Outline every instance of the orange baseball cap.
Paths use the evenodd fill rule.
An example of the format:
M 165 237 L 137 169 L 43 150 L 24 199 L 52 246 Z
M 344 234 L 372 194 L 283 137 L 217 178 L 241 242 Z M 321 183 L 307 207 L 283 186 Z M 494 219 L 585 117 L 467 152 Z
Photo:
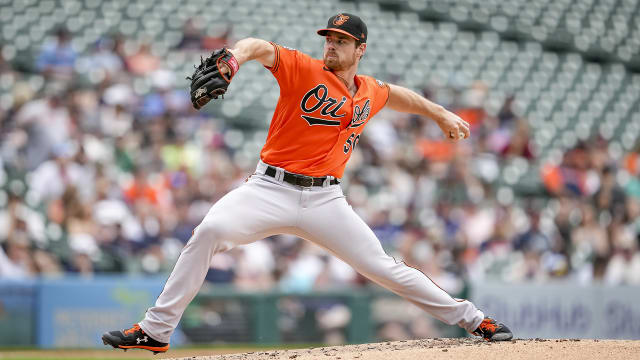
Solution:
M 318 30 L 317 33 L 322 36 L 326 36 L 328 31 L 335 31 L 349 36 L 363 43 L 366 43 L 367 37 L 367 28 L 364 22 L 356 15 L 345 13 L 341 13 L 329 18 L 328 23 L 326 28 Z

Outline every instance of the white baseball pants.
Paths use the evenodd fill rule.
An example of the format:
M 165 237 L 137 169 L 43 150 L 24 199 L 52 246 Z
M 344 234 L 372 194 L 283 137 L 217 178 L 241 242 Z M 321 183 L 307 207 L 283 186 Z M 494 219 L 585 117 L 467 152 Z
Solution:
M 454 299 L 418 270 L 396 261 L 385 253 L 379 241 L 373 232 L 348 204 L 339 185 L 328 185 L 328 180 L 323 187 L 302 188 L 282 181 L 283 170 L 279 168 L 275 178 L 264 175 L 267 165 L 260 161 L 254 175 L 244 184 L 228 193 L 213 205 L 186 245 L 154 306 L 148 309 L 144 319 L 139 324 L 144 331 L 157 341 L 168 342 L 185 309 L 199 291 L 209 267 L 214 254 L 276 234 L 289 233 L 300 237 L 319 245 L 350 265 L 357 271 L 372 281 L 388 289 L 423 309 L 432 316 L 450 325 L 456 324 L 470 332 L 475 331 L 485 316 L 471 301 Z

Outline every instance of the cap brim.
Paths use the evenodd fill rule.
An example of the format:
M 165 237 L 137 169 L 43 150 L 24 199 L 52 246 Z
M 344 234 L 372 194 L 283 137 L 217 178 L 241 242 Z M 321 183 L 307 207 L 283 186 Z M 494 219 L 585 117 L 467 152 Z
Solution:
M 356 40 L 361 41 L 361 40 L 349 33 L 343 30 L 334 28 L 330 28 L 326 29 L 321 29 L 317 31 L 317 34 L 325 37 L 328 31 L 332 31 L 344 34 L 349 36 Z

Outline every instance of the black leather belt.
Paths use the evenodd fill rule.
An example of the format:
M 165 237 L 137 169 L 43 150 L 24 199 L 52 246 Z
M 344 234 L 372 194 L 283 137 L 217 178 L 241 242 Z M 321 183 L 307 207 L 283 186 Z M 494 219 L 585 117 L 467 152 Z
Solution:
M 304 187 L 319 186 L 323 186 L 324 183 L 327 177 L 313 177 L 291 173 L 285 171 L 284 173 L 283 180 L 288 183 L 295 185 Z M 275 178 L 277 171 L 273 166 L 268 166 L 264 174 Z M 332 185 L 338 184 L 340 183 L 339 179 L 333 178 L 329 184 Z

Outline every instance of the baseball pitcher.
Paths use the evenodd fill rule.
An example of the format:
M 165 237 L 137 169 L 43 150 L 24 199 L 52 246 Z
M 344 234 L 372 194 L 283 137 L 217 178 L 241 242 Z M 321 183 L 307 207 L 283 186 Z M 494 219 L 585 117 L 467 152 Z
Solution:
M 486 316 L 471 301 L 454 298 L 439 287 L 425 274 L 387 255 L 373 232 L 348 204 L 339 184 L 346 164 L 357 145 L 363 129 L 375 114 L 385 107 L 399 111 L 426 116 L 436 121 L 446 137 L 459 141 L 470 136 L 469 125 L 459 117 L 410 90 L 357 73 L 358 65 L 367 48 L 367 27 L 359 17 L 352 14 L 342 13 L 330 18 L 326 27 L 316 32 L 325 38 L 323 59 L 314 59 L 299 51 L 259 39 L 249 38 L 238 41 L 234 48 L 218 50 L 200 64 L 191 77 L 191 99 L 195 108 L 199 109 L 211 100 L 223 96 L 237 71 L 247 61 L 259 61 L 276 79 L 280 88 L 280 95 L 256 171 L 244 184 L 228 193 L 213 205 L 184 248 L 162 292 L 143 320 L 126 330 L 106 332 L 102 337 L 104 343 L 120 349 L 139 348 L 162 353 L 169 349 L 169 340 L 185 309 L 199 291 L 214 254 L 276 234 L 289 233 L 317 244 L 344 261 L 372 281 L 394 292 L 447 324 L 456 324 L 471 333 L 492 341 L 510 340 L 513 334 L 507 327 Z

